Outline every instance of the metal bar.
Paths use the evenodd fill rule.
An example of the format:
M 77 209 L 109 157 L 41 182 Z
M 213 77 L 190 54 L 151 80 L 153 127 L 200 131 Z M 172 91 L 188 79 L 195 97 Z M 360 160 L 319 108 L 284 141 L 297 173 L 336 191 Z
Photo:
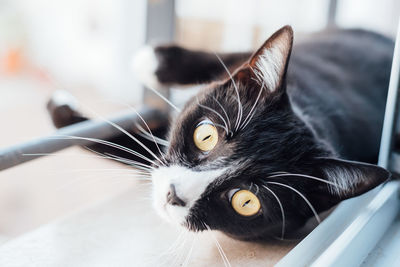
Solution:
M 71 146 L 78 145 L 88 145 L 94 143 L 90 141 L 77 139 L 65 139 L 61 136 L 77 136 L 87 138 L 93 138 L 105 140 L 122 134 L 122 132 L 104 120 L 89 120 L 62 128 L 51 135 L 39 138 L 6 148 L 0 150 L 0 171 L 29 161 L 41 157 L 40 155 L 35 155 L 29 156 L 25 154 L 34 154 L 53 153 Z M 165 112 L 162 112 L 161 110 L 145 107 L 140 110 L 140 114 L 146 122 L 156 128 L 168 122 Z M 131 111 L 122 113 L 110 119 L 114 123 L 122 128 L 132 132 L 136 128 L 135 124 L 142 122 L 137 115 Z
M 175 0 L 165 0 L 161 1 L 148 1 L 147 4 L 146 35 L 146 44 L 151 44 L 149 45 L 164 43 L 170 43 L 174 41 L 175 35 Z M 158 97 L 156 97 L 154 93 L 148 90 L 144 90 L 143 95 L 143 103 L 148 104 L 146 105 L 156 106 L 169 109 L 165 102 Z M 159 92 L 168 99 L 170 98 L 170 92 L 169 88 L 164 88 Z
M 337 7 L 337 0 L 330 0 L 329 3 L 328 11 L 327 22 L 327 27 L 331 27 L 336 25 L 336 21 Z
M 390 80 L 386 106 L 385 115 L 382 133 L 381 140 L 381 144 L 379 154 L 378 165 L 386 168 L 390 167 L 390 157 L 393 139 L 393 135 L 395 130 L 394 125 L 396 121 L 398 106 L 398 95 L 400 72 L 400 20 L 399 22 L 398 29 L 394 51 Z
M 383 187 L 381 191 L 373 199 L 367 206 L 362 209 L 360 214 L 356 218 L 338 237 L 311 265 L 315 267 L 322 266 L 359 266 L 367 256 L 369 252 L 373 249 L 397 216 L 400 206 L 398 196 L 398 192 L 399 186 L 397 182 L 391 182 Z

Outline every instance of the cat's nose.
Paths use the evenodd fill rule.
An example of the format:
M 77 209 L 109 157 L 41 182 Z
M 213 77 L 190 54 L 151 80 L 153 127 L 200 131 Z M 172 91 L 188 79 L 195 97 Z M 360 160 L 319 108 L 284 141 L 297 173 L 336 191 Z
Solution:
M 170 184 L 170 188 L 167 194 L 167 203 L 171 205 L 180 206 L 184 207 L 186 204 L 183 200 L 178 197 L 176 193 L 175 186 L 172 184 Z

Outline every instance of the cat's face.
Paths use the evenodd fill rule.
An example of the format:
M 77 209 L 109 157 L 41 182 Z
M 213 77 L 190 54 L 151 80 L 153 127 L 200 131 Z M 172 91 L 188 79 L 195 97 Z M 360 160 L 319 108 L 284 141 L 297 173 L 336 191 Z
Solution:
M 388 177 L 386 171 L 371 165 L 338 160 L 331 158 L 333 152 L 317 138 L 307 124 L 294 112 L 285 90 L 285 75 L 292 45 L 292 31 L 288 26 L 273 35 L 249 61 L 234 73 L 232 79 L 218 83 L 211 84 L 195 97 L 189 101 L 172 126 L 165 166 L 158 167 L 152 174 L 153 186 L 153 204 L 160 215 L 169 222 L 184 226 L 193 231 L 216 229 L 240 239 L 257 239 L 273 236 L 283 237 L 285 232 L 289 232 L 304 224 L 307 219 L 314 216 L 318 219 L 317 213 L 329 209 L 343 199 L 357 195 L 374 187 Z

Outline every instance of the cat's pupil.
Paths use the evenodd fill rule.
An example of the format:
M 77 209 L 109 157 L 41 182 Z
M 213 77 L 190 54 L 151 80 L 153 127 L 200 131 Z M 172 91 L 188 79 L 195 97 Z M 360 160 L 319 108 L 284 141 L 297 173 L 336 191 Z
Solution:
M 205 141 L 211 137 L 211 135 L 206 136 L 205 139 L 204 137 L 202 141 Z
M 246 201 L 242 206 L 243 207 L 244 207 L 248 204 L 249 204 L 251 200 L 250 199 Z

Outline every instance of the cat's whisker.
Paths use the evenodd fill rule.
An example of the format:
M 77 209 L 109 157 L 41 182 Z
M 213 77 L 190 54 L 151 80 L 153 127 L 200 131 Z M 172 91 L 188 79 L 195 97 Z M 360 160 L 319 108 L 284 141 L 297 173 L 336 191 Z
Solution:
M 226 266 L 230 267 L 231 265 L 229 261 L 226 256 L 226 255 L 223 250 L 214 234 L 215 233 L 211 233 L 212 236 L 219 252 L 223 260 L 225 266 Z
M 243 115 L 243 107 L 240 98 L 240 96 L 238 88 L 233 78 L 231 73 L 221 58 L 215 53 L 216 56 L 219 61 L 224 68 L 228 75 L 229 75 L 230 79 L 232 82 L 237 95 L 238 109 L 238 113 L 235 125 L 235 131 L 237 131 Z
M 178 112 L 181 112 L 181 110 L 175 105 L 161 94 L 155 89 L 146 85 L 145 89 L 146 88 L 147 88 L 151 90 L 152 91 L 163 100 Z
M 282 241 L 284 239 L 285 229 L 285 214 L 282 203 L 281 202 L 278 196 L 268 187 L 264 185 L 262 186 L 269 191 L 274 197 L 278 203 L 278 204 L 280 207 L 282 219 L 282 226 L 281 237 Z
M 214 233 L 212 231 L 210 227 L 205 223 L 204 224 L 207 228 L 211 235 L 215 243 L 223 261 L 225 266 L 227 266 L 231 267 L 231 265 L 227 257 Z
M 255 108 L 258 102 L 261 95 L 262 91 L 264 88 L 264 82 L 263 82 L 258 95 L 255 101 L 255 102 L 252 107 L 242 124 L 243 125 L 238 128 L 241 130 L 243 130 L 248 124 L 251 120 L 254 115 L 255 111 L 256 111 Z
M 226 117 L 227 121 L 229 125 L 228 129 L 231 130 L 231 122 L 229 117 L 225 109 L 219 101 L 213 96 L 212 96 L 216 103 L 219 105 L 223 112 Z
M 194 236 L 192 243 L 192 244 L 189 250 L 188 255 L 187 255 L 185 260 L 182 265 L 182 267 L 184 267 L 188 265 L 193 251 L 194 245 L 197 240 L 196 236 L 195 238 Z
M 225 126 L 226 127 L 223 127 L 226 132 L 227 135 L 229 133 L 228 128 L 228 126 L 225 120 L 220 113 L 219 114 L 216 110 L 204 105 L 200 104 L 198 98 L 197 100 L 197 104 L 201 107 L 210 111 L 216 114 L 223 122 Z
M 146 172 L 142 172 L 138 170 L 132 169 L 127 169 L 123 168 L 119 169 L 103 169 L 99 168 L 101 169 L 79 169 L 61 170 L 55 170 L 51 171 L 51 169 L 49 172 L 57 173 L 58 172 L 66 173 L 70 173 L 89 172 L 93 171 L 97 172 L 121 172 L 135 174 L 139 174 L 143 173 L 144 174 Z
M 90 174 L 88 175 L 81 175 L 74 177 L 66 182 L 60 185 L 55 188 L 56 191 L 64 191 L 68 189 L 69 188 L 75 188 L 75 184 L 79 184 L 80 187 L 86 187 L 91 184 L 96 183 L 100 181 L 104 181 L 105 179 L 110 180 L 106 182 L 109 186 L 114 185 L 121 183 L 125 183 L 128 181 L 125 177 L 121 177 L 121 175 L 116 175 L 105 177 L 98 178 L 98 175 Z M 143 179 L 136 179 L 140 181 Z M 149 180 L 145 180 L 143 181 L 147 181 Z
M 284 177 L 288 177 L 292 176 L 297 177 L 301 177 L 310 179 L 319 181 L 342 189 L 346 189 L 344 187 L 337 184 L 333 182 L 325 180 L 324 179 L 312 176 L 303 174 L 289 173 L 282 173 L 280 174 L 276 174 L 266 177 L 269 178 Z
M 177 256 L 179 259 L 178 250 L 180 250 L 182 248 L 186 241 L 188 235 L 188 231 L 187 231 L 184 229 L 182 229 L 177 238 L 168 249 L 167 249 L 159 254 L 158 259 L 159 259 L 166 256 L 167 257 L 162 263 L 161 261 L 162 264 L 158 263 L 157 265 L 163 266 L 163 263 L 164 264 L 171 260 L 176 263 L 177 259 L 176 260 Z M 171 254 L 175 256 L 172 258 L 168 258 Z M 174 265 L 170 264 L 168 264 L 172 266 Z
M 182 251 L 183 247 L 184 248 L 187 241 L 188 240 L 189 232 L 186 232 L 183 238 L 183 239 L 179 245 L 174 249 L 173 253 L 175 253 L 175 255 L 173 259 L 173 261 L 170 266 L 176 266 L 179 261 L 182 257 L 183 252 Z
M 151 163 L 157 166 L 159 165 L 155 162 L 156 161 L 151 160 L 143 155 L 133 150 L 117 144 L 104 140 L 93 138 L 82 137 L 78 136 L 59 135 L 55 135 L 51 137 L 48 138 L 51 139 L 73 139 L 90 141 L 92 142 L 101 144 L 118 149 L 126 152 L 138 157 Z
M 109 159 L 113 160 L 127 164 L 131 164 L 130 162 L 126 162 L 127 159 L 123 160 L 119 160 L 102 155 L 94 156 L 94 155 L 68 154 L 47 153 L 46 153 L 26 153 L 21 155 L 26 156 L 44 156 L 63 157 L 75 157 L 92 158 L 96 158 Z M 132 165 L 133 167 L 142 169 L 146 171 L 151 171 L 150 166 L 146 165 L 142 166 L 136 166 Z
M 284 184 L 276 182 L 271 182 L 269 181 L 265 183 L 277 185 L 287 188 L 291 190 L 300 196 L 307 204 L 309 206 L 315 217 L 319 224 L 320 222 L 321 224 L 321 220 L 312 204 L 310 202 L 303 194 L 294 188 L 286 184 Z
M 170 246 L 164 251 L 160 253 L 158 258 L 165 257 L 163 256 L 168 256 L 177 252 L 178 247 L 182 245 L 183 240 L 185 239 L 188 234 L 188 232 L 184 229 L 182 229 L 178 236 L 172 244 L 171 246 Z M 164 263 L 169 260 L 168 258 L 162 263 Z M 175 257 L 173 259 L 175 262 Z M 160 264 L 161 266 L 163 265 L 161 264 Z
M 136 170 L 134 170 L 126 169 L 120 168 L 122 169 L 79 169 L 65 170 L 59 171 L 61 170 L 56 170 L 51 173 L 66 173 L 77 174 L 91 172 L 111 173 L 117 173 L 129 175 L 133 177 L 137 177 L 137 176 L 150 178 L 152 176 L 147 172 L 142 171 L 134 169 Z

